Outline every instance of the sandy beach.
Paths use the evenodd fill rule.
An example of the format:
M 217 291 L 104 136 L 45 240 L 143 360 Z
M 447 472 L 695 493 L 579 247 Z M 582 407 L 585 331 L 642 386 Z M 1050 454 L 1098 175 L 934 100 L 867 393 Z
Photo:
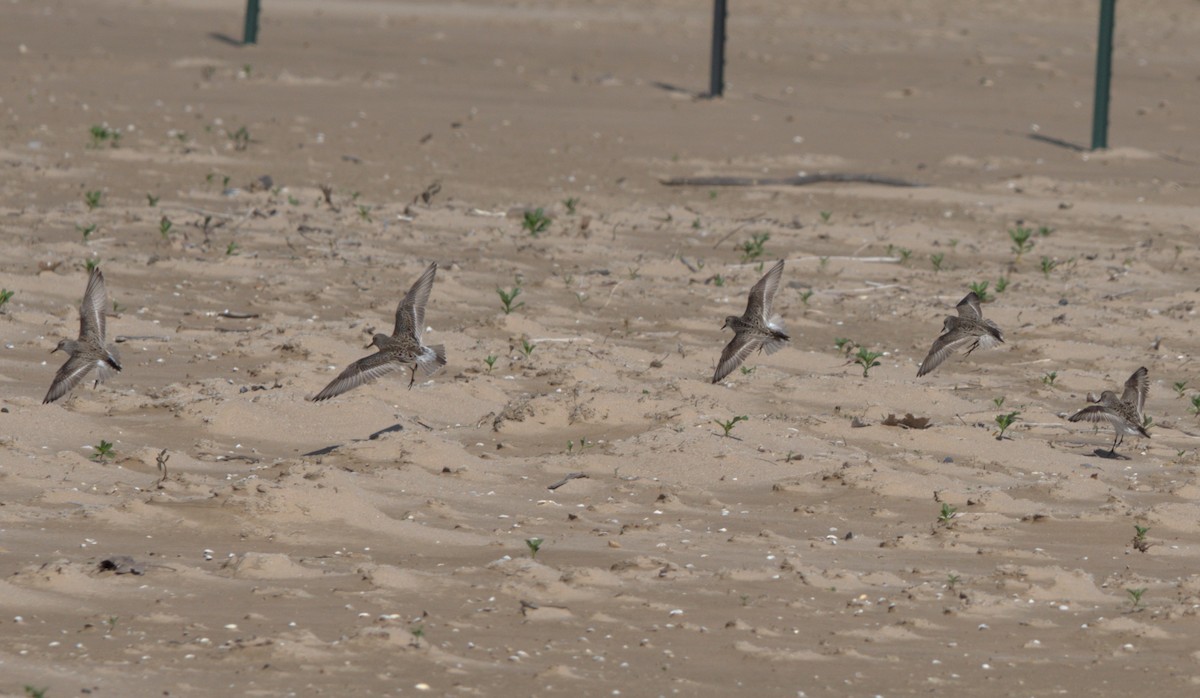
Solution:
M 240 46 L 244 3 L 227 0 L 12 1 L 0 6 L 0 288 L 13 293 L 0 307 L 0 696 L 913 696 L 1192 696 L 1200 680 L 1195 624 L 1200 603 L 1200 344 L 1194 322 L 1200 295 L 1200 3 L 1165 0 L 1118 6 L 1109 150 L 1089 152 L 1097 2 L 755 1 L 731 3 L 726 97 L 707 100 L 710 4 L 668 0 L 266 1 L 258 46 Z M 410 388 L 406 370 L 316 404 L 310 399 L 392 325 L 399 300 L 430 263 L 438 263 L 423 340 L 446 346 L 447 367 Z M 76 335 L 89 264 L 103 269 L 123 371 L 44 406 L 41 401 L 65 356 L 50 349 Z M 775 304 L 792 346 L 751 358 L 717 385 L 710 378 L 753 284 L 779 259 L 786 264 Z M 1112 457 L 1110 426 L 1066 421 L 1094 393 L 1117 391 L 1140 365 L 1149 369 L 1148 440 L 1128 435 Z M 947 317 L 974 285 L 1006 341 L 915 375 Z M 824 182 L 805 186 L 664 186 L 670 177 L 789 177 L 820 172 L 882 175 L 922 186 Z

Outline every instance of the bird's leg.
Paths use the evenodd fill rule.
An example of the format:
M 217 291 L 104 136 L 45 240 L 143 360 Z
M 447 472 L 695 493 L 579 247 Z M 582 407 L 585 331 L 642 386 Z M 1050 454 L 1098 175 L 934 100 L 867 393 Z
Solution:
M 1121 438 L 1121 434 L 1118 430 L 1112 446 L 1110 449 L 1110 455 L 1116 458 L 1115 448 L 1120 444 Z
M 968 349 L 964 356 L 969 356 L 973 351 L 979 347 L 979 343 L 977 339 Z
M 410 380 L 409 389 L 411 390 L 415 382 L 415 379 L 418 366 L 417 364 L 414 364 L 410 372 L 411 376 Z

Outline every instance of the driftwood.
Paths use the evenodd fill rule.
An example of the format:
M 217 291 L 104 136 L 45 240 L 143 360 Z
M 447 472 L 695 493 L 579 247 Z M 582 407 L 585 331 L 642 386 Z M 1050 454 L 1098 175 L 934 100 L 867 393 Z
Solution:
M 667 186 L 800 186 L 821 183 L 864 183 L 898 187 L 921 187 L 926 185 L 897 178 L 870 174 L 846 173 L 816 173 L 787 177 L 702 176 L 661 179 L 660 183 Z

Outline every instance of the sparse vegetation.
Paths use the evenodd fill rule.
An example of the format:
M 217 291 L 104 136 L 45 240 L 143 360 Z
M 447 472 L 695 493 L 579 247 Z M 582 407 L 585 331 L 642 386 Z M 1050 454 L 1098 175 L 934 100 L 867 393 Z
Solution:
M 799 296 L 802 302 L 806 306 L 808 306 L 810 297 L 813 295 L 813 291 L 810 289 L 800 293 Z
M 747 376 L 751 375 L 756 371 L 756 367 L 741 366 L 740 369 L 742 375 Z
M 501 300 L 504 314 L 507 315 L 525 305 L 523 301 L 514 305 L 513 302 L 521 293 L 522 289 L 518 286 L 514 286 L 510 291 L 505 291 L 501 288 L 497 287 L 497 292 Z
M 1141 603 L 1142 597 L 1147 590 L 1147 588 L 1144 587 L 1140 588 L 1130 588 L 1124 589 L 1130 598 L 1132 609 L 1137 609 Z
M 1192 395 L 1191 402 L 1191 410 L 1194 415 L 1200 416 L 1200 394 Z
M 938 522 L 944 524 L 949 524 L 955 516 L 957 512 L 957 508 L 947 503 L 942 502 L 938 517 Z
M 713 421 L 722 428 L 724 437 L 730 437 L 732 431 L 736 424 L 742 421 L 748 421 L 748 416 L 735 416 L 726 421 L 716 420 Z
M 883 356 L 883 352 L 874 352 L 869 350 L 865 347 L 860 347 L 854 358 L 854 362 L 862 366 L 863 370 L 863 378 L 869 377 L 869 369 L 880 365 L 879 358 Z
M 159 227 L 160 234 L 164 240 L 169 239 L 169 234 L 173 226 L 172 221 L 165 215 L 160 218 Z
M 356 209 L 360 218 L 365 222 L 372 222 L 371 207 L 363 204 L 359 204 Z
M 230 241 L 227 246 L 225 253 L 226 256 L 234 256 L 239 254 L 240 248 L 235 241 Z
M 1150 528 L 1134 524 L 1135 531 L 1135 535 L 1131 543 L 1133 547 L 1139 551 L 1144 553 L 1148 551 L 1150 544 L 1146 537 L 1146 535 Z
M 147 201 L 149 207 L 156 207 L 161 197 L 146 193 Z
M 993 398 L 993 403 L 998 409 L 1001 408 L 1006 400 L 1006 396 L 1001 396 L 999 397 Z
M 488 366 L 487 371 L 490 375 L 493 369 L 498 357 L 494 355 L 489 355 L 484 358 L 484 363 Z
M 84 197 L 84 203 L 89 211 L 96 209 L 101 205 L 102 195 L 102 191 L 98 190 L 90 190 L 85 192 Z
M 765 251 L 764 248 L 765 243 L 770 237 L 769 233 L 754 233 L 750 239 L 743 242 L 740 247 L 743 262 L 749 262 L 754 260 L 763 255 Z
M 1019 411 L 1013 411 L 1005 414 L 997 415 L 995 420 L 999 427 L 999 432 L 996 436 L 997 440 L 1002 440 L 1006 431 L 1018 420 Z
M 1043 237 L 1047 237 L 1054 232 L 1054 228 L 1047 226 L 1040 226 L 1038 229 L 1039 236 Z
M 245 126 L 241 126 L 233 133 L 230 136 L 236 151 L 245 151 L 251 142 L 251 134 Z
M 113 148 L 119 147 L 121 136 L 120 131 L 104 125 L 93 125 L 89 130 L 91 141 L 88 147 L 94 149 L 100 149 L 106 146 Z
M 15 291 L 6 289 L 0 289 L 0 308 L 2 308 L 8 303 L 15 293 Z
M 114 454 L 114 444 L 102 439 L 99 444 L 93 447 L 93 452 L 91 459 L 98 462 L 102 462 L 111 458 Z
M 1050 371 L 1045 374 L 1042 378 L 1042 382 L 1048 386 L 1053 387 L 1058 375 L 1056 371 Z
M 819 213 L 822 223 L 828 224 L 830 220 L 833 213 L 832 211 L 820 211 Z
M 902 247 L 897 249 L 897 253 L 901 260 L 901 264 L 907 264 L 912 254 L 912 249 Z
M 27 698 L 45 698 L 46 694 L 50 687 L 46 687 L 39 689 L 31 685 L 24 685 L 24 690 Z
M 100 260 L 97 258 L 90 258 L 85 261 L 85 270 L 89 272 L 89 273 L 100 266 Z
M 944 253 L 938 253 L 930 254 L 930 260 L 934 271 L 939 273 L 942 269 L 942 265 L 944 260 Z
M 1022 256 L 1032 250 L 1034 243 L 1030 238 L 1033 232 L 1032 228 L 1022 226 L 1018 226 L 1007 231 L 1012 241 L 1012 250 L 1015 255 L 1015 262 L 1019 263 Z
M 536 556 L 539 551 L 541 546 L 544 542 L 542 538 L 536 537 L 525 539 L 525 542 L 530 551 L 531 559 L 536 559 Z
M 837 349 L 843 353 L 847 353 L 850 351 L 854 344 L 852 340 L 848 338 L 835 338 L 834 342 Z
M 534 210 L 525 212 L 523 216 L 522 228 L 535 238 L 548 229 L 551 223 L 551 219 L 545 214 L 544 209 L 540 207 Z
M 1059 263 L 1051 258 L 1046 256 L 1042 256 L 1040 262 L 1040 268 L 1046 279 L 1049 279 L 1051 272 L 1055 270 L 1058 267 Z
M 568 215 L 576 215 L 577 207 L 580 202 L 580 199 L 576 197 L 570 197 L 563 201 L 564 207 L 566 208 Z
M 1177 394 L 1177 399 L 1184 397 L 1187 385 L 1187 381 L 1180 381 L 1173 383 L 1173 388 Z
M 985 280 L 984 281 L 972 282 L 969 287 L 978 297 L 981 303 L 990 302 L 994 297 L 988 292 L 989 282 Z
M 723 287 L 725 284 L 725 279 L 721 274 L 717 274 L 712 277 L 712 279 L 714 286 L 719 287 Z
M 526 358 L 530 357 L 536 347 L 536 345 L 525 338 L 522 338 L 522 344 L 521 348 L 522 352 Z
M 1009 284 L 1009 278 L 1001 276 L 996 282 L 994 287 L 997 294 L 1003 293 L 1007 288 Z
M 91 235 L 97 228 L 97 224 L 92 223 L 86 226 L 82 226 L 76 223 L 76 230 L 82 235 L 83 242 L 87 243 Z

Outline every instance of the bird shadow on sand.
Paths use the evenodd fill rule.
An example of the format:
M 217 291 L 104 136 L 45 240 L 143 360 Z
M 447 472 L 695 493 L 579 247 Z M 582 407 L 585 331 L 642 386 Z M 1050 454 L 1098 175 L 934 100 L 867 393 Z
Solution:
M 1110 460 L 1131 460 L 1131 457 L 1102 448 L 1097 448 L 1092 451 L 1092 453 L 1095 457 Z
M 365 439 L 354 439 L 346 443 L 355 443 L 367 440 L 375 440 L 386 434 L 390 433 L 403 431 L 403 425 L 397 423 L 372 433 Z M 327 446 L 304 454 L 300 457 L 313 457 L 327 455 L 346 445 L 345 443 L 340 443 Z

